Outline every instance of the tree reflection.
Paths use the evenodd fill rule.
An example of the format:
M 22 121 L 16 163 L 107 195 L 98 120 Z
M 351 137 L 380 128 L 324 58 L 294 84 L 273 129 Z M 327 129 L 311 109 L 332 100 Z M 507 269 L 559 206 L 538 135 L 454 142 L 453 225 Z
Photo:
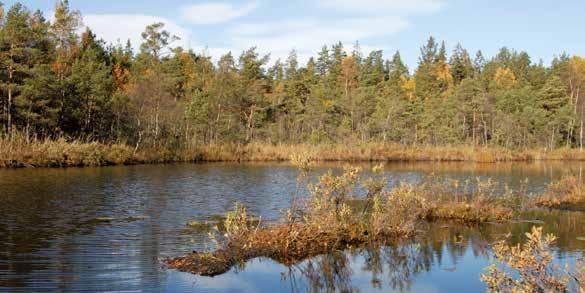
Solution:
M 502 233 L 503 226 L 496 229 L 483 229 L 476 226 L 471 227 L 462 225 L 445 227 L 437 224 L 427 226 L 424 232 L 414 240 L 388 245 L 372 245 L 343 252 L 337 252 L 312 258 L 301 263 L 290 267 L 288 273 L 283 276 L 283 281 L 290 281 L 293 292 L 357 292 L 359 284 L 355 282 L 358 276 L 369 275 L 370 284 L 372 288 L 383 290 L 410 291 L 416 279 L 422 274 L 441 267 L 448 260 L 456 266 L 469 250 L 476 257 L 489 258 L 489 240 Z

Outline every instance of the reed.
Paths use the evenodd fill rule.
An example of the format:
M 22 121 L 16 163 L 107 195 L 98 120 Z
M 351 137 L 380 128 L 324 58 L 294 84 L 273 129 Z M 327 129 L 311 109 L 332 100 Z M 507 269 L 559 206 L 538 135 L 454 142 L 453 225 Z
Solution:
M 178 162 L 199 161 L 199 154 L 185 151 L 178 152 L 162 148 L 156 149 L 143 149 L 136 151 L 132 147 L 122 144 L 104 144 L 96 142 L 68 141 L 64 139 L 52 140 L 47 139 L 43 140 L 26 140 L 21 137 L 14 137 L 10 139 L 0 139 L 0 167 L 9 168 L 34 167 L 75 167 L 98 166 L 144 164 Z
M 9 139 L 0 137 L 0 167 L 71 167 L 182 162 L 233 162 L 288 161 L 296 153 L 308 153 L 318 161 L 372 162 L 409 161 L 455 162 L 462 161 L 484 163 L 548 160 L 585 160 L 585 153 L 575 149 L 541 150 L 516 150 L 494 147 L 489 148 L 466 146 L 429 146 L 421 145 L 413 146 L 388 143 L 367 143 L 350 145 L 344 144 L 271 144 L 261 143 L 239 144 L 215 144 L 196 147 L 190 149 L 144 148 L 135 151 L 133 146 L 122 144 L 107 144 L 96 142 L 69 141 L 62 138 L 57 140 L 43 139 L 27 139 L 23 136 L 16 135 Z

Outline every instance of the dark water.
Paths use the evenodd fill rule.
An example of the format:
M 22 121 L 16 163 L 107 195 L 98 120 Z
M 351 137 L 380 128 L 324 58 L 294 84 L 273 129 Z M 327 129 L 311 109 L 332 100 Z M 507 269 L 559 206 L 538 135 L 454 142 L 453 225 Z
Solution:
M 289 268 L 265 259 L 257 259 L 222 276 L 210 279 L 163 269 L 161 259 L 211 247 L 206 233 L 189 228 L 186 223 L 191 220 L 205 220 L 224 213 L 236 202 L 243 202 L 250 211 L 268 221 L 278 219 L 283 208 L 288 206 L 297 173 L 295 169 L 285 164 L 182 164 L 173 165 L 63 169 L 0 170 L 0 292 L 24 291 L 39 292 L 49 291 L 206 292 L 225 292 L 358 290 L 362 292 L 412 291 L 423 292 L 484 291 L 479 275 L 489 262 L 489 242 L 511 233 L 516 238 L 530 230 L 530 223 L 485 226 L 478 228 L 450 225 L 434 225 L 422 228 L 426 231 L 416 241 L 390 247 L 341 252 L 315 258 Z M 400 180 L 417 181 L 429 173 L 465 181 L 478 177 L 489 178 L 511 188 L 520 188 L 528 177 L 530 192 L 541 192 L 550 181 L 568 173 L 580 174 L 585 165 L 564 163 L 494 164 L 446 163 L 389 164 L 386 169 L 392 185 Z M 555 212 L 524 215 L 526 219 L 544 221 L 545 230 L 559 235 L 558 248 L 555 254 L 557 263 L 572 262 L 583 254 L 585 243 L 585 214 L 578 212 Z M 318 168 L 317 174 L 340 165 L 325 165 Z

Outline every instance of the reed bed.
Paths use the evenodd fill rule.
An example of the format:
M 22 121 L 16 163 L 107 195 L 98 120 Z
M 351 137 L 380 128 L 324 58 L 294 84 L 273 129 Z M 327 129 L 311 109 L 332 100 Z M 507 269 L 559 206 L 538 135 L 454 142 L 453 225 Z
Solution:
M 576 149 L 538 150 L 516 150 L 494 147 L 489 148 L 465 146 L 411 146 L 387 143 L 368 143 L 351 145 L 333 144 L 312 145 L 308 144 L 271 144 L 261 143 L 239 144 L 213 144 L 188 149 L 150 148 L 143 148 L 136 150 L 131 146 L 123 144 L 107 144 L 96 142 L 68 141 L 64 139 L 51 140 L 47 139 L 41 140 L 37 139 L 29 140 L 17 135 L 10 139 L 0 137 L 0 167 L 72 167 L 141 164 L 181 162 L 244 162 L 289 161 L 291 156 L 298 153 L 309 153 L 318 161 L 372 162 L 409 161 L 457 162 L 462 161 L 484 163 L 550 160 L 585 160 L 585 152 Z
M 178 152 L 163 148 L 151 148 L 136 150 L 132 147 L 122 144 L 104 144 L 96 142 L 68 141 L 64 139 L 54 140 L 36 140 L 28 141 L 16 138 L 11 140 L 0 139 L 0 168 L 47 167 L 77 167 L 144 164 L 200 161 L 200 153 L 184 151 Z

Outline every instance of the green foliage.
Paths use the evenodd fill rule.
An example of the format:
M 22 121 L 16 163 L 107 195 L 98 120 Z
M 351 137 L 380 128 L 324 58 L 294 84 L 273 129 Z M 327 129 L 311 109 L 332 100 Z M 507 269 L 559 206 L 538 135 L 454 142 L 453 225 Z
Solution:
M 159 58 L 162 51 L 165 48 L 171 43 L 179 39 L 178 37 L 171 35 L 168 31 L 164 30 L 164 23 L 159 22 L 147 26 L 145 30 L 141 35 L 143 40 L 143 42 L 140 47 L 142 53 L 149 55 L 155 58 Z

